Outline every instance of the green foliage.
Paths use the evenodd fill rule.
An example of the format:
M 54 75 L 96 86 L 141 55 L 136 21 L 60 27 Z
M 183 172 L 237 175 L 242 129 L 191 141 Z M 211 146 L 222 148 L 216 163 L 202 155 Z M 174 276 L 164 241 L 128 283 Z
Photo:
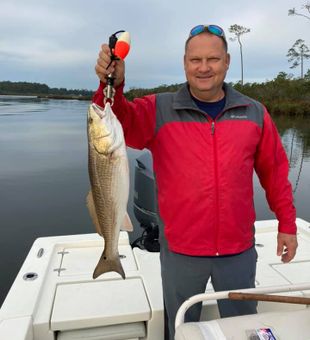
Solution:
M 229 32 L 235 34 L 236 38 L 239 38 L 242 34 L 249 33 L 250 31 L 250 29 L 236 24 L 229 26 Z
M 148 89 L 136 88 L 132 88 L 128 91 L 125 93 L 125 97 L 129 100 L 133 100 L 135 98 L 142 97 L 146 95 L 159 93 L 168 92 L 175 92 L 183 85 L 181 84 L 173 84 L 171 85 L 160 85 L 159 87 Z
M 304 76 L 304 80 L 310 81 L 310 70 L 309 68 L 307 72 Z
M 35 93 L 44 94 L 48 94 L 49 88 L 48 86 L 44 84 L 35 83 L 21 82 L 17 82 L 4 81 L 0 82 L 0 94 L 10 94 L 27 95 Z
M 62 96 L 80 96 L 91 97 L 94 92 L 85 89 L 79 90 L 75 89 L 57 88 L 51 88 L 45 84 L 25 82 L 21 82 L 1 81 L 0 84 L 0 94 L 21 95 L 30 95 L 51 96 L 55 95 Z
M 304 115 L 310 116 L 310 81 L 303 79 L 292 79 L 292 76 L 287 74 L 284 72 L 280 72 L 274 80 L 263 83 L 247 83 L 242 86 L 238 83 L 234 85 L 237 90 L 263 103 L 268 109 L 271 114 L 275 115 L 279 115 L 281 114 L 293 116 Z

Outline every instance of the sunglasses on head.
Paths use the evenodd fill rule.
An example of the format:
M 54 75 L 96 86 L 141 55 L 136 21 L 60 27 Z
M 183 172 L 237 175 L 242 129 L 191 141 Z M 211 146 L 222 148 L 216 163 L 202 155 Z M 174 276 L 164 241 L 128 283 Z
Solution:
M 203 32 L 208 32 L 222 38 L 226 41 L 224 30 L 220 27 L 216 25 L 198 25 L 193 28 L 192 28 L 190 32 L 189 37 L 192 37 L 197 35 Z

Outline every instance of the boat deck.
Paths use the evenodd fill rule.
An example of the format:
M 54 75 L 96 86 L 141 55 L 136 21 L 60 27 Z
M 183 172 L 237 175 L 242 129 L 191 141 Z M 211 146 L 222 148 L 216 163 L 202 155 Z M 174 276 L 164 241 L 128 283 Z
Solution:
M 163 329 L 163 308 L 161 284 L 159 254 L 145 251 L 138 248 L 131 249 L 127 232 L 122 232 L 119 241 L 119 251 L 126 276 L 125 281 L 116 273 L 107 273 L 93 281 L 92 273 L 103 249 L 103 239 L 96 234 L 72 235 L 40 238 L 35 241 L 0 310 L 0 339 L 31 340 L 70 340 L 83 335 L 83 339 L 128 339 L 160 340 L 164 338 Z M 277 220 L 272 220 L 256 222 L 256 246 L 258 257 L 256 284 L 257 288 L 293 284 L 310 283 L 310 223 L 297 218 L 299 247 L 295 260 L 288 264 L 282 264 L 276 252 Z M 300 310 L 306 307 L 301 305 L 283 304 L 272 302 L 259 302 L 259 312 Z M 202 316 L 202 320 L 210 320 L 219 317 L 215 299 L 204 303 Z M 289 293 L 298 296 L 310 296 L 310 290 Z M 213 291 L 211 284 L 207 284 L 207 292 Z

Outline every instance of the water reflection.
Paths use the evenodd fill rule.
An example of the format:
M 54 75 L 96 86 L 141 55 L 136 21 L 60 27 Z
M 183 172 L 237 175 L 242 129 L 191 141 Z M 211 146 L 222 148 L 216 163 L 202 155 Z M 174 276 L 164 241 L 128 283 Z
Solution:
M 292 184 L 293 192 L 295 196 L 297 191 L 300 182 L 301 177 L 305 163 L 306 165 L 309 161 L 310 155 L 310 128 L 309 119 L 295 118 L 288 118 L 280 117 L 275 119 L 278 128 L 289 160 L 290 168 L 290 177 Z

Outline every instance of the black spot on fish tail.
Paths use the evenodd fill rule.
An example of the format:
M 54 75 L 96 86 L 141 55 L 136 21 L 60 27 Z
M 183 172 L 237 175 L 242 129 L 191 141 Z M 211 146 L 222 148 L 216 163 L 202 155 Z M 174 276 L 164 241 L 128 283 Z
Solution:
M 124 280 L 125 278 L 125 273 L 118 255 L 115 258 L 109 259 L 104 255 L 102 255 L 93 273 L 93 279 L 95 279 L 101 275 L 108 272 L 115 272 L 119 273 L 122 277 Z

